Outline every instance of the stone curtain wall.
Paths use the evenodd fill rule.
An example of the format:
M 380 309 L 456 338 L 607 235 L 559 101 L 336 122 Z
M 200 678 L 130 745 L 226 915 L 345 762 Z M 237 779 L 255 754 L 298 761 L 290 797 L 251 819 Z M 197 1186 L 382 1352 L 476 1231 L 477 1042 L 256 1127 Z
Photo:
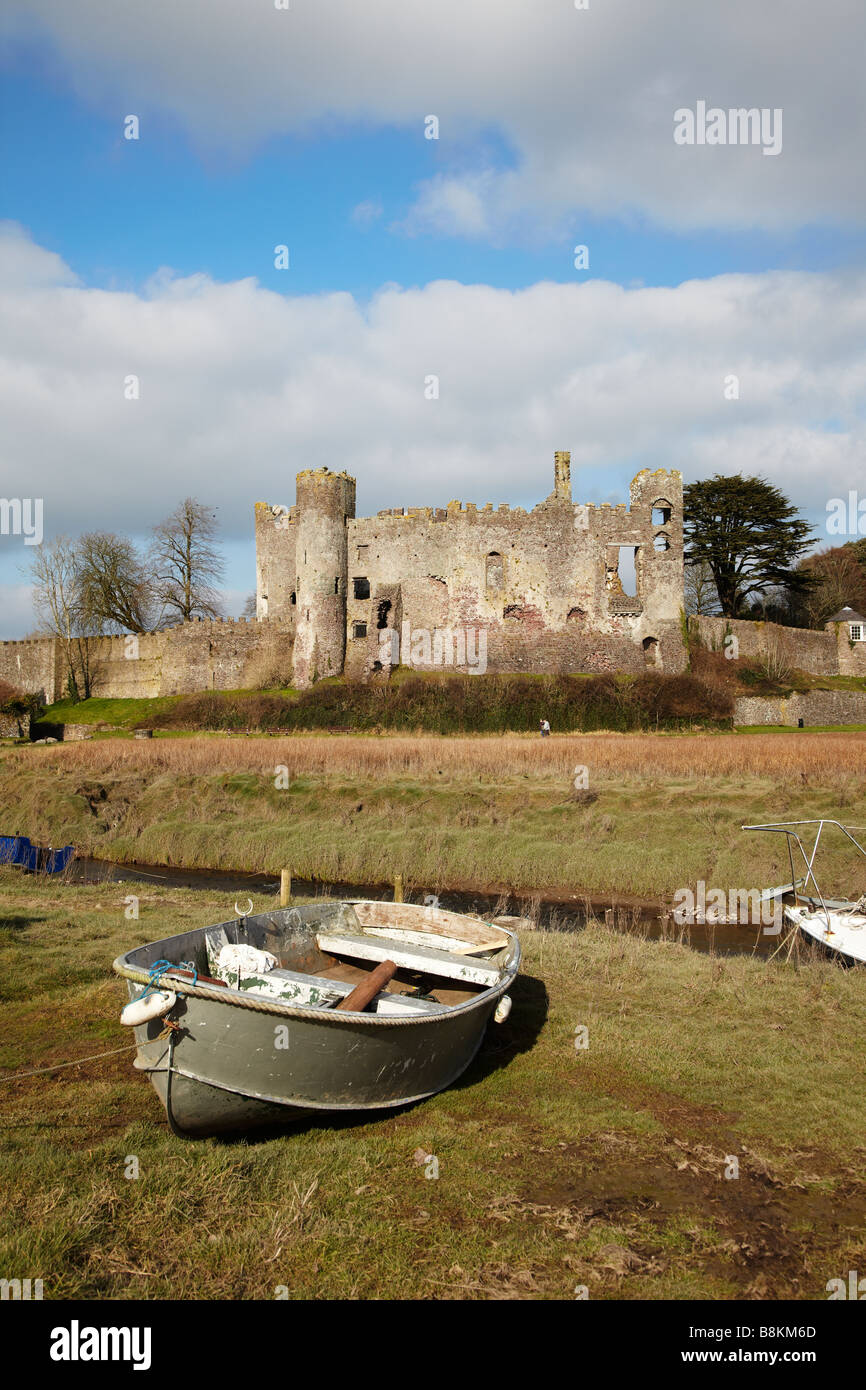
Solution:
M 739 658 L 759 660 L 771 653 L 780 655 L 793 667 L 818 675 L 838 675 L 837 641 L 832 634 L 813 630 L 789 628 L 778 624 L 704 616 L 692 616 L 689 625 L 708 649 L 720 651 L 725 650 L 725 639 L 730 633 L 737 638 Z
M 137 698 L 193 693 L 204 690 L 256 688 L 266 684 L 288 684 L 291 678 L 292 624 L 278 619 L 258 622 L 235 620 L 190 622 L 158 633 L 95 639 L 93 695 L 109 698 Z M 65 675 L 60 641 L 51 638 L 0 643 L 0 677 L 28 693 L 38 693 L 47 704 L 62 697 Z
M 58 652 L 59 645 L 54 638 L 43 638 L 0 642 L 0 679 L 25 692 L 36 694 L 48 704 L 59 697 L 62 685 L 62 665 Z
M 866 676 L 866 642 L 850 643 L 847 623 L 829 623 L 824 631 L 786 627 L 778 624 L 704 616 L 692 616 L 690 624 L 706 647 L 712 650 L 724 650 L 725 637 L 730 633 L 738 637 L 739 657 L 758 660 L 765 658 L 770 654 L 782 657 L 793 668 L 817 675 L 843 675 Z
M 866 724 L 866 693 L 834 690 L 817 690 L 803 693 L 794 693 L 787 697 L 741 697 L 734 701 L 734 725 L 798 726 L 799 719 L 803 719 L 804 726 L 835 724 Z

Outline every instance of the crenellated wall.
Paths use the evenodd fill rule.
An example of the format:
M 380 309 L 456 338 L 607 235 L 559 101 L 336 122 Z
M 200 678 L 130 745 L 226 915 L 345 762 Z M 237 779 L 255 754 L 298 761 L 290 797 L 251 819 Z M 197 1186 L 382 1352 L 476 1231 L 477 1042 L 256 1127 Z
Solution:
M 204 690 L 256 688 L 264 684 L 290 684 L 294 626 L 280 619 L 262 621 L 230 620 L 189 622 L 157 633 L 96 638 L 92 640 L 93 695 L 111 698 L 138 698 L 191 693 Z M 54 637 L 24 641 L 0 643 L 0 677 L 26 692 L 39 694 L 46 704 L 62 698 L 66 682 L 62 643 Z
M 677 673 L 687 665 L 680 623 L 683 594 L 682 481 L 675 470 L 641 471 L 632 482 L 629 505 L 575 505 L 571 499 L 569 454 L 562 450 L 555 455 L 554 492 L 532 510 L 451 502 L 443 508 L 386 509 L 373 518 L 354 517 L 354 479 L 322 469 L 299 474 L 296 509 L 256 507 L 256 533 L 260 550 L 258 611 L 297 611 L 296 681 L 300 686 L 340 669 L 359 677 L 388 662 L 382 651 L 382 632 L 400 631 L 403 624 L 435 634 L 486 632 L 488 670 L 637 671 L 649 665 Z M 620 573 L 620 548 L 635 552 L 635 593 L 625 594 Z M 296 574 L 294 589 L 284 577 Z

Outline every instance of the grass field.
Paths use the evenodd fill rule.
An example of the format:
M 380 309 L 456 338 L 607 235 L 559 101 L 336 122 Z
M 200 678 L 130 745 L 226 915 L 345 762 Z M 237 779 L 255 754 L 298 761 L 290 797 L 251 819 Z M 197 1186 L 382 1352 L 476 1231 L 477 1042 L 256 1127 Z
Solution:
M 488 736 L 444 739 L 431 736 L 198 737 L 7 748 L 0 753 L 0 803 L 7 807 L 5 827 L 44 843 L 74 843 L 80 852 L 119 861 L 276 872 L 287 866 L 297 877 L 376 884 L 402 873 L 407 887 L 433 892 L 448 888 L 663 898 L 702 879 L 710 886 L 752 888 L 785 881 L 788 858 L 777 837 L 742 834 L 742 823 L 821 816 L 866 825 L 866 741 L 858 734 L 775 733 L 662 735 Z M 841 842 L 827 860 L 827 888 L 847 894 L 866 885 L 850 880 L 850 860 Z M 574 786 L 577 767 L 587 769 L 581 786 Z
M 82 886 L 27 879 L 0 869 L 0 1091 L 0 1268 L 6 1278 L 43 1278 L 45 1298 L 272 1298 L 283 1285 L 291 1298 L 570 1299 L 584 1285 L 592 1298 L 825 1298 L 827 1280 L 866 1266 L 865 1099 L 859 1084 L 866 1019 L 865 974 L 821 962 L 769 963 L 746 957 L 719 959 L 590 927 L 578 937 L 528 933 L 511 1018 L 489 1030 L 483 1051 L 459 1085 L 423 1104 L 376 1120 L 320 1124 L 233 1141 L 184 1142 L 171 1136 L 155 1094 L 127 1051 L 60 1071 L 9 1081 L 11 1074 L 120 1048 L 131 1041 L 117 1020 L 126 990 L 109 972 L 113 956 L 134 944 L 225 917 L 232 905 L 215 894 L 142 889 L 139 921 L 124 919 L 125 885 Z M 417 1150 L 438 1160 L 438 1179 L 414 1158 Z M 578 1025 L 588 1028 L 588 1048 L 574 1047 Z

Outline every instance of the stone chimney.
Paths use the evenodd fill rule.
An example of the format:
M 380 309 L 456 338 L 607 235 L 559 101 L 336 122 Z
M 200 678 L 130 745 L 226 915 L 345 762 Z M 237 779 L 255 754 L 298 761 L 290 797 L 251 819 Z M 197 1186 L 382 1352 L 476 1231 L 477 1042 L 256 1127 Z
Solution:
M 570 462 L 570 451 L 556 451 L 555 456 L 555 484 L 554 495 L 556 500 L 571 503 Z

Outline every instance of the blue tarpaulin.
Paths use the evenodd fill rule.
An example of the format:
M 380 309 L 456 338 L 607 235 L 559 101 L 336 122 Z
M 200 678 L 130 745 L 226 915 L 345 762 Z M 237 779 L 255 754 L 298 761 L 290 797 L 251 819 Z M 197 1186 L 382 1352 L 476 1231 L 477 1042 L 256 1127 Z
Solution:
M 0 836 L 0 864 L 5 863 L 18 866 L 29 872 L 59 873 L 64 870 L 74 855 L 74 846 L 68 845 L 59 849 L 45 848 L 31 844 L 30 838 L 23 836 Z

